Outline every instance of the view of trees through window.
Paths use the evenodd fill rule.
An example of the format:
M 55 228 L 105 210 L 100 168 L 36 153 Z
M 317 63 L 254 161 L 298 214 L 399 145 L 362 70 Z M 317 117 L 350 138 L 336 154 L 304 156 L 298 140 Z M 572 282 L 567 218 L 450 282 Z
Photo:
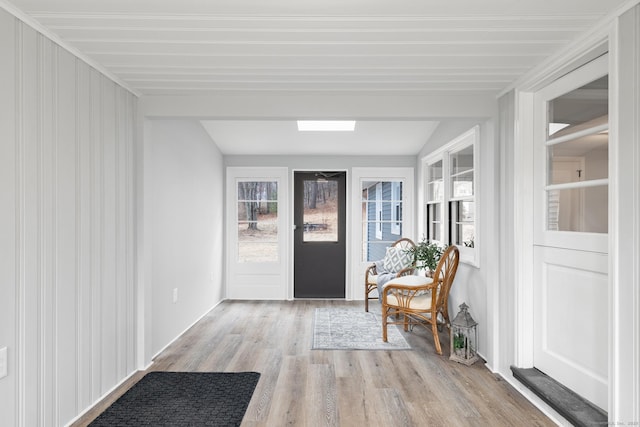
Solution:
M 303 222 L 304 224 L 303 241 L 332 241 L 334 242 L 338 240 L 338 210 L 337 206 L 338 198 L 338 181 L 330 180 L 317 179 L 317 180 L 304 180 L 304 203 Z
M 277 191 L 278 193 L 277 181 L 245 181 L 238 183 L 238 193 L 237 197 L 238 203 L 238 262 L 273 262 L 278 261 L 278 230 L 277 226 L 278 212 Z

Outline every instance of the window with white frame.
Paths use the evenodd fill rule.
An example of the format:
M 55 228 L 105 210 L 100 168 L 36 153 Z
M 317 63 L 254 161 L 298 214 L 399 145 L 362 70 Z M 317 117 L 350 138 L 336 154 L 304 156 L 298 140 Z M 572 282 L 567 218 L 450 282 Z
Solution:
M 375 198 L 376 224 L 375 228 L 376 230 L 376 239 L 383 239 L 383 226 L 382 219 L 383 212 L 382 207 L 383 203 L 382 198 L 382 183 L 378 182 L 375 187 L 376 199 Z
M 444 244 L 443 237 L 444 237 L 442 216 L 444 195 L 443 177 L 442 173 L 443 169 L 443 160 L 440 158 L 427 165 L 427 177 L 426 190 L 427 192 L 425 213 L 426 211 L 427 233 L 427 239 Z
M 368 179 L 361 181 L 362 203 L 362 237 L 363 261 L 375 261 L 383 258 L 387 247 L 403 235 L 403 225 L 404 199 L 403 189 L 406 182 L 398 179 L 381 178 L 375 181 Z
M 401 235 L 402 211 L 402 205 L 401 182 L 397 181 L 393 181 L 391 184 L 391 234 L 397 235 Z
M 425 236 L 428 240 L 438 242 L 444 246 L 455 245 L 461 250 L 461 260 L 474 264 L 476 263 L 477 232 L 476 197 L 477 175 L 477 161 L 476 148 L 479 128 L 476 126 L 424 159 L 425 195 L 424 217 L 425 221 Z

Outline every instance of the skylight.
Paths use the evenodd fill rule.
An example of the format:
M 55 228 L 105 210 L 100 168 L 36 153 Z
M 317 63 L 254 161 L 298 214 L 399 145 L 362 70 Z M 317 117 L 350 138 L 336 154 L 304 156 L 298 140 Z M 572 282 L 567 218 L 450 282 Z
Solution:
M 354 131 L 356 122 L 353 120 L 298 120 L 297 123 L 299 131 Z

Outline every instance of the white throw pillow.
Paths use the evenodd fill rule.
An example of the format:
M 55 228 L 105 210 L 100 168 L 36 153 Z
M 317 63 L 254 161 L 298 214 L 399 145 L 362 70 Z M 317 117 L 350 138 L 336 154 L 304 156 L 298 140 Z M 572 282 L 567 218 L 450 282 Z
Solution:
M 390 247 L 386 249 L 386 253 L 383 262 L 384 269 L 386 272 L 395 273 L 399 272 L 399 271 L 412 265 L 413 259 L 412 254 L 403 249 L 395 247 Z

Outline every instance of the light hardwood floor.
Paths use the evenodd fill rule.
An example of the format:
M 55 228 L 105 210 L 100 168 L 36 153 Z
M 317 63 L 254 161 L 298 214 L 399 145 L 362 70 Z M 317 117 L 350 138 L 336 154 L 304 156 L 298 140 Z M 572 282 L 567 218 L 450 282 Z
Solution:
M 441 333 L 444 357 L 435 353 L 431 333 L 419 327 L 405 335 L 413 349 L 408 351 L 373 351 L 311 350 L 313 314 L 316 307 L 364 306 L 362 302 L 305 300 L 301 301 L 225 301 L 215 308 L 156 358 L 150 370 L 183 371 L 256 371 L 262 374 L 241 426 L 511 426 L 550 426 L 554 424 L 507 383 L 494 375 L 479 362 L 469 367 L 448 360 L 448 338 L 446 332 Z M 85 426 L 145 374 L 141 371 L 95 407 L 73 426 Z M 379 310 L 379 304 L 373 304 L 371 310 Z

